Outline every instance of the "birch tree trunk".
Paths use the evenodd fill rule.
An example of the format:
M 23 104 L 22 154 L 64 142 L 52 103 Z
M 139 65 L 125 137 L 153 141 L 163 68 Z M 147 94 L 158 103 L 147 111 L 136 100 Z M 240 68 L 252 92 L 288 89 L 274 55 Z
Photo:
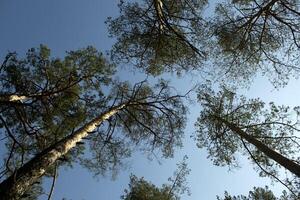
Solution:
M 255 146 L 256 148 L 262 152 L 267 156 L 288 170 L 292 173 L 299 177 L 300 177 L 300 165 L 299 165 L 288 158 L 270 148 L 266 145 L 260 141 L 253 137 L 248 134 L 240 128 L 233 124 L 219 117 L 216 117 L 220 120 L 229 128 L 234 132 L 244 139 L 248 142 Z
M 23 101 L 27 100 L 29 97 L 22 95 L 0 95 L 0 102 L 10 102 Z
M 0 184 L 0 200 L 14 200 L 19 199 L 24 192 L 46 172 L 47 168 L 53 164 L 62 156 L 69 152 L 72 148 L 76 146 L 76 143 L 80 141 L 87 136 L 93 131 L 104 121 L 108 119 L 119 111 L 127 105 L 122 103 L 121 105 L 113 107 L 109 110 L 105 112 L 83 126 L 72 134 L 52 145 L 40 153 L 29 161 L 16 171 L 16 172 L 1 183 Z

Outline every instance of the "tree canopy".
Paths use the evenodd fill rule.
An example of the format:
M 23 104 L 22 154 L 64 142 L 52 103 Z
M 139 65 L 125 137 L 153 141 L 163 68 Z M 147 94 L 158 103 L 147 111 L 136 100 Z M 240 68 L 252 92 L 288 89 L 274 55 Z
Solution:
M 206 54 L 201 47 L 204 25 L 204 21 L 201 15 L 203 9 L 207 2 L 206 0 L 198 0 L 194 1 L 184 0 L 171 1 L 167 0 L 144 0 L 140 2 L 123 1 L 119 4 L 120 16 L 114 19 L 110 18 L 107 20 L 109 31 L 112 36 L 116 37 L 117 41 L 112 50 L 112 59 L 119 62 L 129 62 L 136 66 L 145 70 L 147 74 L 158 75 L 164 72 L 179 72 L 199 68 L 201 63 L 205 59 Z
M 265 73 L 270 76 L 270 80 L 277 85 L 284 83 L 292 76 L 297 76 L 299 73 L 299 39 L 300 35 L 299 22 L 300 20 L 299 3 L 295 0 L 288 1 L 284 0 L 270 0 L 266 1 L 262 0 L 233 0 L 221 2 L 216 6 L 215 15 L 211 17 L 211 30 L 214 37 L 213 42 L 213 50 L 210 55 L 216 56 L 216 65 L 221 65 L 226 73 L 236 76 L 250 77 L 258 71 Z
M 112 81 L 113 67 L 103 58 L 102 54 L 91 47 L 71 52 L 62 60 L 49 58 L 49 50 L 42 45 L 40 49 L 30 49 L 25 59 L 19 59 L 13 54 L 9 54 L 3 65 L 1 73 L 3 79 L 1 87 L 5 88 L 1 95 L 7 98 L 11 95 L 27 97 L 16 100 L 6 98 L 5 103 L 1 103 L 1 130 L 7 150 L 2 168 L 0 190 L 0 194 L 7 192 L 14 196 L 22 195 L 28 189 L 22 181 L 18 186 L 18 181 L 24 180 L 29 187 L 45 174 L 53 174 L 54 166 L 80 161 L 86 167 L 96 174 L 103 174 L 108 171 L 116 171 L 122 164 L 122 158 L 128 157 L 135 148 L 151 154 L 162 152 L 162 156 L 169 157 L 173 155 L 174 147 L 181 146 L 181 140 L 186 120 L 186 108 L 181 101 L 184 96 L 174 94 L 167 82 L 162 80 L 151 86 L 145 81 L 133 85 L 127 82 Z M 89 149 L 89 155 L 84 157 L 85 149 Z M 82 139 L 86 140 L 90 147 L 86 146 Z M 19 186 L 15 189 L 10 192 L 11 187 Z M 26 88 L 27 81 L 32 87 Z M 46 51 L 48 56 L 43 56 Z
M 175 72 L 179 73 L 198 69 L 208 75 L 206 67 L 214 71 L 213 76 L 227 77 L 227 81 L 250 80 L 259 72 L 267 75 L 275 86 L 285 85 L 291 76 L 297 77 L 299 73 L 299 6 L 295 0 L 291 1 L 281 0 L 257 1 L 245 0 L 223 1 L 215 4 L 211 2 L 209 9 L 215 9 L 215 14 L 209 15 L 204 14 L 207 9 L 208 2 L 204 0 L 191 1 L 187 0 L 170 1 L 164 0 L 145 0 L 140 2 L 132 1 L 123 1 L 119 4 L 120 14 L 117 18 L 109 18 L 107 21 L 110 34 L 117 39 L 111 53 L 113 59 L 119 63 L 123 62 L 132 64 L 155 76 L 167 72 Z
M 123 200 L 180 200 L 180 195 L 187 193 L 189 194 L 189 189 L 186 185 L 186 177 L 190 171 L 187 166 L 187 157 L 183 157 L 185 158 L 177 165 L 178 169 L 174 172 L 173 176 L 168 179 L 169 183 L 163 184 L 160 188 L 156 186 L 150 182 L 146 181 L 143 177 L 139 178 L 134 175 L 130 177 L 129 189 L 125 189 L 125 194 L 120 198 Z
M 221 197 L 217 196 L 217 200 L 295 200 L 295 198 L 287 195 L 287 194 L 284 190 L 280 197 L 276 197 L 270 189 L 266 186 L 264 188 L 260 187 L 254 187 L 252 191 L 249 191 L 249 192 L 248 196 L 240 195 L 236 196 L 232 196 L 226 191 L 224 195 L 224 198 L 219 198 Z

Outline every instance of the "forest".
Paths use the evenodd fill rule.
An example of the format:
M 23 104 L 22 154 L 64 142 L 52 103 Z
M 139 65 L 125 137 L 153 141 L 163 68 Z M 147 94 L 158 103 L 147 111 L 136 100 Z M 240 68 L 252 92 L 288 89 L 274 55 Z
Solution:
M 299 92 L 300 58 L 300 2 L 296 0 L 123 0 L 116 1 L 100 0 L 73 0 L 11 1 L 5 0 L 0 3 L 0 23 L 4 29 L 0 32 L 0 116 L 0 200 L 92 200 L 96 199 L 147 200 L 300 200 L 300 96 Z

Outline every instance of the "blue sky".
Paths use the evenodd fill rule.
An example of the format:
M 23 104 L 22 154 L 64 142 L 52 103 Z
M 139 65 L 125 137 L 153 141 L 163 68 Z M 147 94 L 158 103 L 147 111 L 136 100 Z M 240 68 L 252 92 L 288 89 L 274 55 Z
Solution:
M 54 200 L 65 198 L 75 200 L 96 200 L 100 199 L 109 200 L 117 200 L 129 183 L 129 175 L 133 173 L 146 179 L 158 185 L 165 183 L 176 168 L 176 163 L 180 161 L 186 153 L 189 157 L 189 166 L 192 170 L 188 178 L 189 185 L 191 189 L 192 196 L 182 196 L 182 200 L 211 200 L 216 199 L 216 195 L 222 195 L 225 190 L 233 194 L 245 194 L 254 186 L 268 185 L 277 193 L 281 192 L 282 187 L 278 185 L 272 186 L 270 179 L 259 178 L 256 172 L 252 169 L 252 164 L 240 158 L 241 168 L 229 172 L 227 167 L 216 167 L 207 159 L 205 150 L 196 149 L 195 143 L 189 137 L 194 131 L 193 125 L 199 113 L 199 105 L 190 105 L 190 112 L 183 149 L 177 151 L 174 158 L 169 160 L 161 160 L 161 164 L 154 160 L 150 161 L 143 155 L 136 153 L 128 162 L 128 168 L 120 173 L 114 182 L 108 177 L 93 178 L 92 174 L 78 166 L 68 170 L 60 169 L 54 196 Z M 62 57 L 67 50 L 73 50 L 92 45 L 103 51 L 110 49 L 114 39 L 108 38 L 104 22 L 107 16 L 116 16 L 118 12 L 117 5 L 118 1 L 103 0 L 7 0 L 0 0 L 0 56 L 2 60 L 8 51 L 17 51 L 22 55 L 28 48 L 37 47 L 41 44 L 45 44 L 52 49 L 53 55 Z M 264 78 L 256 78 L 249 90 L 241 92 L 250 97 L 260 97 L 267 102 L 272 101 L 283 104 L 297 105 L 300 99 L 300 93 L 297 87 L 299 81 L 294 80 L 285 88 L 276 91 Z M 168 76 L 172 81 L 173 85 L 183 92 L 189 89 L 198 80 L 194 77 L 186 77 L 179 79 L 174 76 Z M 123 71 L 119 74 L 123 80 L 138 75 Z M 142 79 L 141 75 L 136 79 Z

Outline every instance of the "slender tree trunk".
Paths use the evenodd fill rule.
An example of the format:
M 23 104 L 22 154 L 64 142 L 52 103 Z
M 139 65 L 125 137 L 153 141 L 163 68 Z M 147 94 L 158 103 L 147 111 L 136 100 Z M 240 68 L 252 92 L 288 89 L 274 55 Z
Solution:
M 101 124 L 104 121 L 108 119 L 119 111 L 127 105 L 125 103 L 120 105 L 112 108 L 94 119 L 86 124 L 75 132 L 47 148 L 29 161 L 16 171 L 16 172 L 1 183 L 0 184 L 0 200 L 14 200 L 19 199 L 24 192 L 46 172 L 47 168 L 53 164 L 62 156 L 69 152 L 72 148 L 76 146 L 76 143 L 80 141 L 84 138 L 89 135 L 89 133 L 95 130 L 97 126 Z
M 161 32 L 164 28 L 165 25 L 163 13 L 162 7 L 163 9 L 163 4 L 162 0 L 154 0 L 154 5 L 158 19 L 159 19 L 159 29 Z
M 253 145 L 259 150 L 279 164 L 288 170 L 292 173 L 299 177 L 300 177 L 300 165 L 297 164 L 291 160 L 279 153 L 270 148 L 266 145 L 260 141 L 248 134 L 240 128 L 234 124 L 227 121 L 219 117 L 216 117 L 220 120 L 229 128 L 234 132 L 240 136 L 242 138 Z

